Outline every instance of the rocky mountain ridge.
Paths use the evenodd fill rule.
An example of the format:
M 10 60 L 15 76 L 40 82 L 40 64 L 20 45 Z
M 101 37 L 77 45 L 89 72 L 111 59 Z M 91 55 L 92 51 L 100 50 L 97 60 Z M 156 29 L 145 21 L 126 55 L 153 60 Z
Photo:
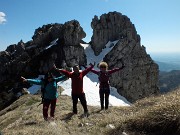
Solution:
M 20 76 L 25 76 L 29 78 L 37 77 L 39 74 L 43 74 L 52 68 L 52 64 L 55 63 L 58 67 L 62 67 L 71 66 L 75 63 L 81 65 L 86 65 L 86 58 L 83 47 L 79 44 L 81 40 L 85 37 L 85 33 L 77 20 L 73 20 L 62 24 L 51 24 L 45 25 L 37 29 L 36 29 L 31 41 L 25 43 L 21 40 L 16 46 L 16 44 L 8 46 L 5 51 L 0 52 L 0 87 L 0 102 L 1 106 L 0 109 L 2 109 L 4 102 L 6 105 L 12 102 L 16 98 L 15 96 L 17 92 L 21 91 L 23 87 L 28 87 L 23 85 L 20 80 L 19 81 Z
M 140 36 L 138 35 L 134 25 L 133 25 L 128 17 L 117 12 L 109 12 L 111 13 L 101 15 L 99 20 L 97 16 L 95 16 L 91 24 L 93 29 L 92 46 L 96 55 L 98 55 L 105 46 L 103 45 L 109 41 L 119 40 L 115 47 L 104 57 L 104 61 L 106 61 L 109 65 L 110 69 L 114 67 L 121 67 L 122 64 L 125 64 L 126 66 L 123 71 L 112 75 L 111 81 L 111 85 L 117 88 L 119 93 L 125 97 L 130 101 L 133 102 L 141 98 L 143 98 L 152 94 L 156 94 L 159 90 L 158 85 L 158 66 L 151 58 L 146 52 L 145 48 L 140 42 Z
M 79 44 L 86 35 L 82 28 L 77 20 L 73 20 L 62 24 L 57 24 L 59 23 L 45 25 L 35 30 L 34 34 L 31 41 L 25 43 L 21 41 L 17 44 L 11 45 L 4 51 L 0 52 L 0 99 L 1 109 L 9 103 L 15 98 L 14 95 L 25 87 L 18 78 L 21 76 L 32 78 L 44 73 L 51 69 L 53 62 L 60 68 L 70 67 L 76 64 L 82 65 L 86 65 L 86 58 L 83 47 Z M 124 61 L 126 67 L 121 73 L 119 72 L 113 75 L 111 79 L 111 85 L 116 87 L 121 95 L 125 97 L 130 101 L 133 102 L 141 98 L 154 94 L 158 93 L 158 66 L 145 51 L 145 47 L 140 44 L 140 37 L 137 33 L 134 25 L 133 25 L 128 17 L 117 12 L 110 12 L 107 14 L 103 14 L 99 21 L 97 16 L 94 17 L 91 24 L 93 31 L 92 41 L 90 43 L 96 55 L 100 53 L 105 46 L 105 44 L 109 41 L 119 40 L 116 46 L 112 49 L 110 53 L 105 56 L 104 59 L 109 65 L 110 69 L 114 67 L 120 67 Z

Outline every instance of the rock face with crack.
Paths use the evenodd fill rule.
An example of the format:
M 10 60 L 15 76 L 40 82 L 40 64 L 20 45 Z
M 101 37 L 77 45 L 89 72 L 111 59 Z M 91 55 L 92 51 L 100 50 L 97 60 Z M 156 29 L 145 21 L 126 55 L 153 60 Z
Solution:
M 127 16 L 121 14 L 117 12 L 109 12 L 111 13 L 101 15 L 99 20 L 96 15 L 93 19 L 91 24 L 93 29 L 93 36 L 91 42 L 95 55 L 101 54 L 100 53 L 107 43 L 109 41 L 113 41 L 118 40 L 117 44 L 113 48 L 103 59 L 108 63 L 110 69 L 114 67 L 121 67 L 123 62 L 126 67 L 122 70 L 112 75 L 111 80 L 111 85 L 117 88 L 119 93 L 130 101 L 132 102 L 144 97 L 150 96 L 151 94 L 155 94 L 159 92 L 158 83 L 158 65 L 151 59 L 150 55 L 147 54 L 144 46 L 140 44 L 140 37 L 137 33 L 135 27 Z
M 32 40 L 25 43 L 21 40 L 19 43 L 8 46 L 5 51 L 0 52 L 0 110 L 14 101 L 18 92 L 22 92 L 22 88 L 27 87 L 27 85 L 20 83 L 22 82 L 18 79 L 21 76 L 33 78 L 45 73 L 52 68 L 54 62 L 59 68 L 71 67 L 77 64 L 80 65 L 86 65 L 86 56 L 83 47 L 79 44 L 86 35 L 82 28 L 77 20 L 73 20 L 62 24 L 57 24 L 59 23 L 44 25 L 36 29 L 32 38 Z M 140 44 L 140 37 L 137 33 L 134 25 L 133 25 L 128 17 L 117 12 L 110 12 L 110 13 L 101 15 L 99 20 L 96 15 L 93 19 L 91 25 L 93 29 L 93 35 L 90 43 L 94 51 L 95 55 L 99 55 L 108 41 L 113 41 L 118 40 L 118 42 L 114 47 L 103 59 L 108 63 L 110 68 L 117 67 L 121 67 L 123 62 L 127 66 L 122 70 L 112 75 L 111 80 L 111 85 L 117 88 L 119 93 L 130 101 L 135 101 L 139 99 L 156 93 L 159 91 L 158 86 L 158 66 L 145 51 L 145 47 Z
M 21 89 L 25 86 L 19 81 L 20 76 L 31 77 L 29 78 L 36 77 L 40 74 L 44 74 L 52 68 L 53 63 L 56 63 L 57 66 L 63 68 L 72 66 L 76 64 L 82 65 L 86 65 L 86 58 L 83 47 L 79 44 L 86 35 L 78 21 L 74 20 L 61 24 L 56 24 L 58 23 L 45 25 L 35 30 L 32 40 L 26 43 L 21 41 L 17 44 L 9 45 L 5 51 L 0 52 L 0 109 L 2 109 L 4 105 L 7 105 L 13 101 L 16 97 L 16 93 L 23 90 Z

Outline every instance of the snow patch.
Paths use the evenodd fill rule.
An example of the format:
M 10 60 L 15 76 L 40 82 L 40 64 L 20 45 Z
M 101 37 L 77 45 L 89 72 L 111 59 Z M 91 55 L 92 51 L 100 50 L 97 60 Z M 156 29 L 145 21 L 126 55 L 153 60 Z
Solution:
M 50 43 L 51 44 L 44 49 L 46 50 L 50 48 L 55 45 L 57 45 L 58 38 L 56 39 Z
M 84 75 L 83 84 L 83 88 L 86 95 L 87 104 L 93 106 L 100 106 L 99 89 L 98 76 L 95 74 L 91 72 L 89 72 L 85 77 Z M 110 51 L 111 51 L 118 41 L 118 40 L 116 41 L 107 43 L 106 48 L 103 49 L 100 55 L 96 56 L 95 56 L 93 51 L 90 45 L 88 44 L 80 44 L 84 47 L 87 58 L 87 63 L 92 63 L 96 62 L 96 64 L 103 60 L 103 57 Z M 113 87 L 110 87 L 109 105 L 112 106 L 129 106 L 132 104 L 129 102 L 117 92 L 117 89 Z M 58 82 L 58 86 L 60 86 L 65 90 L 60 94 L 71 96 L 71 90 L 72 92 L 71 85 L 71 79 L 68 79 L 68 80 L 60 82 Z M 37 85 L 34 85 L 27 90 L 30 91 L 31 94 L 35 94 L 39 90 L 41 86 Z M 49 48 L 54 45 L 55 45 L 58 40 L 59 39 L 57 39 L 53 41 L 50 46 L 48 46 Z M 37 79 L 40 79 L 44 76 L 40 75 Z M 97 66 L 93 67 L 97 69 Z
M 85 53 L 87 57 L 87 62 L 88 64 L 91 63 L 97 62 L 95 63 L 97 64 L 102 61 L 103 61 L 104 56 L 113 49 L 113 48 L 117 43 L 119 40 L 115 40 L 117 41 L 111 42 L 109 41 L 106 45 L 105 47 L 99 55 L 97 56 L 94 55 L 94 52 L 89 44 L 81 44 L 81 46 L 83 46 L 85 50 Z M 93 67 L 96 68 L 96 67 L 97 66 Z
M 99 89 L 98 76 L 95 74 L 91 72 L 89 72 L 85 77 L 84 75 L 83 84 L 83 89 L 86 95 L 87 104 L 93 106 L 100 106 Z M 119 40 L 112 42 L 108 42 L 106 46 L 102 51 L 100 54 L 101 55 L 96 56 L 95 57 L 94 52 L 89 44 L 80 44 L 84 47 L 87 58 L 87 63 L 92 63 L 96 62 L 96 64 L 97 64 L 104 59 L 103 58 L 107 53 L 111 51 L 114 46 L 115 46 L 118 41 Z M 110 87 L 109 105 L 112 106 L 129 106 L 131 103 L 126 100 L 123 96 L 119 95 L 116 88 L 112 87 Z M 67 95 L 71 96 L 71 79 L 69 79 L 63 82 L 59 82 L 58 85 L 59 85 L 65 89 L 62 93 L 62 95 Z M 97 66 L 93 67 L 96 69 L 97 69 Z
M 31 94 L 36 94 L 41 88 L 41 86 L 39 85 L 32 85 L 32 86 L 28 88 L 28 90 L 30 93 Z M 38 78 L 34 78 L 36 79 L 40 79 L 44 78 L 44 75 L 39 75 Z

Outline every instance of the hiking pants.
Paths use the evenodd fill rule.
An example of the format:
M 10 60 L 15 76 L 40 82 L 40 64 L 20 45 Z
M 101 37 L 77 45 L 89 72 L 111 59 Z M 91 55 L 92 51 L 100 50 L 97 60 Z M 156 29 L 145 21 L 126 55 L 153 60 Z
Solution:
M 44 99 L 43 106 L 43 116 L 46 120 L 48 117 L 48 113 L 49 105 L 51 105 L 50 108 L 50 116 L 53 117 L 54 117 L 55 110 L 57 99 L 52 99 L 54 100 L 48 99 Z
M 104 107 L 104 96 L 105 98 L 105 109 L 108 109 L 109 103 L 109 99 L 110 89 L 108 88 L 100 88 L 99 92 L 100 98 L 101 108 L 103 111 Z
M 83 105 L 84 113 L 88 112 L 86 99 L 85 94 L 86 93 L 81 93 L 83 94 L 77 94 L 79 95 L 73 94 L 72 95 L 73 107 L 73 111 L 76 115 L 77 113 L 77 108 L 78 98 L 80 100 L 82 107 Z

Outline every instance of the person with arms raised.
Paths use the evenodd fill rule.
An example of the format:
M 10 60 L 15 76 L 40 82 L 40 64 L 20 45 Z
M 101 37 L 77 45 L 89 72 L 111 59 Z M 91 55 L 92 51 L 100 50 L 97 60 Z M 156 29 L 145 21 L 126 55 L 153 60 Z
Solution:
M 41 88 L 42 86 L 44 90 L 43 103 L 43 114 L 44 120 L 48 121 L 48 110 L 50 105 L 51 105 L 50 110 L 50 119 L 52 119 L 53 121 L 54 117 L 55 109 L 58 96 L 57 86 L 57 82 L 67 79 L 66 75 L 65 77 L 64 75 L 59 77 L 55 78 L 52 73 L 48 72 L 47 74 L 46 72 L 44 79 L 38 80 L 40 79 L 27 79 L 23 77 L 21 77 L 22 81 L 25 82 L 29 82 L 30 84 L 34 84 L 41 85 Z
M 109 97 L 110 91 L 109 78 L 111 74 L 120 70 L 124 68 L 124 66 L 125 68 L 124 63 L 121 68 L 115 68 L 111 70 L 108 70 L 108 64 L 105 62 L 100 62 L 99 65 L 100 71 L 99 71 L 92 69 L 91 68 L 91 72 L 92 72 L 98 75 L 99 83 L 100 83 L 99 86 L 99 92 L 100 100 L 101 110 L 104 110 L 104 98 L 105 100 L 105 108 L 107 111 L 109 104 Z
M 55 65 L 54 66 L 55 69 L 66 76 L 70 78 L 71 78 L 72 82 L 71 86 L 72 88 L 72 93 L 71 91 L 73 106 L 73 113 L 76 114 L 77 114 L 78 110 L 77 112 L 77 107 L 78 99 L 79 99 L 83 107 L 84 111 L 84 115 L 86 118 L 89 114 L 88 111 L 86 98 L 83 88 L 83 78 L 94 66 L 94 65 L 90 63 L 90 67 L 89 67 L 82 71 L 79 70 L 79 66 L 77 65 L 73 66 L 73 72 L 71 72 L 61 69 L 57 69 Z

